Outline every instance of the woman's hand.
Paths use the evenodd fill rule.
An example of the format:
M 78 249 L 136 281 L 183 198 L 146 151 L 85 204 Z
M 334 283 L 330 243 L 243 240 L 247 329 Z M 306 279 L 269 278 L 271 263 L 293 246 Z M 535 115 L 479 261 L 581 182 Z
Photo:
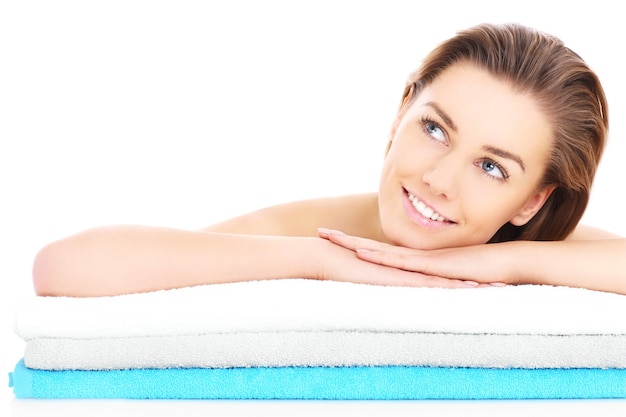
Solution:
M 341 281 L 379 285 L 410 286 L 419 287 L 470 288 L 478 287 L 480 283 L 462 278 L 450 278 L 442 275 L 399 267 L 392 262 L 379 262 L 375 260 L 378 254 L 384 257 L 390 255 L 395 256 L 404 251 L 408 256 L 410 249 L 395 247 L 371 240 L 358 238 L 341 234 L 335 231 L 324 231 L 327 229 L 320 229 L 320 236 L 325 238 L 328 242 L 319 241 L 324 245 L 316 246 L 316 250 L 321 250 L 311 259 L 324 259 L 315 266 L 316 271 L 315 278 L 325 280 Z M 365 249 L 370 249 L 376 252 L 366 252 Z
M 508 256 L 511 252 L 507 244 L 482 245 L 434 250 L 420 250 L 392 245 L 373 240 L 347 235 L 339 231 L 319 228 L 319 236 L 337 245 L 354 252 L 357 258 L 364 261 L 391 269 L 412 273 L 418 279 L 431 279 L 440 283 L 453 282 L 463 282 L 465 286 L 473 285 L 478 286 L 490 285 L 495 286 L 502 286 L 508 283 L 515 283 L 514 274 L 512 267 L 515 263 L 510 261 Z

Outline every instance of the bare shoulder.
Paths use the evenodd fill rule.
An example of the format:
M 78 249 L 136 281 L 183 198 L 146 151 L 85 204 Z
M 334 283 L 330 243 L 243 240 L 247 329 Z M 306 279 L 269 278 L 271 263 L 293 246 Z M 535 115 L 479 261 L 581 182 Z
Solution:
M 611 232 L 591 226 L 579 224 L 576 228 L 565 240 L 588 240 L 611 239 L 620 238 L 620 236 Z
M 231 233 L 296 236 L 317 236 L 317 228 L 322 227 L 336 229 L 352 234 L 370 237 L 378 237 L 380 228 L 377 199 L 377 193 L 368 193 L 295 201 L 281 204 L 265 208 L 220 222 L 202 229 L 204 231 Z

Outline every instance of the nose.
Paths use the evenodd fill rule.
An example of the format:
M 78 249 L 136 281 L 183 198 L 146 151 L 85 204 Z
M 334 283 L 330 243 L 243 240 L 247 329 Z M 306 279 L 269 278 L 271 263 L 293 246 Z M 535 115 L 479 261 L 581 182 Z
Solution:
M 453 199 L 457 197 L 461 170 L 461 165 L 460 161 L 456 160 L 449 154 L 432 161 L 432 165 L 423 174 L 422 179 L 428 186 L 431 191 L 434 195 L 445 197 L 447 199 Z

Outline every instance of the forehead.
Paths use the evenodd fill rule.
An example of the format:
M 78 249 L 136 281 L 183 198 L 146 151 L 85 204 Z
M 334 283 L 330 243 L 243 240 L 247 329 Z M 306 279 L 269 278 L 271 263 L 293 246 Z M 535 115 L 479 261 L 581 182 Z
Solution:
M 526 156 L 531 162 L 538 159 L 542 165 L 552 144 L 552 129 L 547 116 L 542 112 L 538 103 L 531 95 L 515 90 L 511 84 L 504 80 L 495 77 L 485 70 L 471 64 L 462 63 L 453 65 L 445 70 L 423 89 L 413 104 L 411 111 L 424 111 L 434 104 L 446 114 L 457 130 L 451 133 L 476 142 L 481 146 L 495 146 Z

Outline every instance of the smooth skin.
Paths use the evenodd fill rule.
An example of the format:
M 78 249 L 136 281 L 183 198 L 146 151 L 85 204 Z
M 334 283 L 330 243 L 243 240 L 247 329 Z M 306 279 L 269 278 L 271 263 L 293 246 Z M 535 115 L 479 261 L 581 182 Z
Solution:
M 393 125 L 390 146 L 381 175 L 379 193 L 375 193 L 293 202 L 267 208 L 195 231 L 136 226 L 116 226 L 91 229 L 47 245 L 37 254 L 33 269 L 34 288 L 38 295 L 71 296 L 105 296 L 217 283 L 294 277 L 385 285 L 420 286 L 459 288 L 528 283 L 571 286 L 626 294 L 626 239 L 601 230 L 580 225 L 564 242 L 514 242 L 484 244 L 506 221 L 520 226 L 530 220 L 548 198 L 553 188 L 538 189 L 550 144 L 550 125 L 531 98 L 513 91 L 510 86 L 475 67 L 458 63 L 446 70 L 413 101 L 405 103 Z

